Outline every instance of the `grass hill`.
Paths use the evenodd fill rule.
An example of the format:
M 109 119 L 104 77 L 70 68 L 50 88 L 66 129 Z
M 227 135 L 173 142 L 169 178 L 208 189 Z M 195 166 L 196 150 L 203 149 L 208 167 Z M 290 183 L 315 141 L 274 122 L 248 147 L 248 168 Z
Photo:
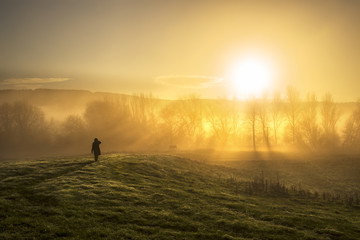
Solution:
M 89 156 L 43 159 L 0 163 L 0 239 L 7 239 L 207 239 L 356 239 L 360 239 L 360 209 L 358 205 L 351 206 L 336 202 L 331 202 L 311 197 L 298 197 L 292 194 L 281 196 L 262 194 L 248 194 L 242 187 L 247 185 L 239 183 L 236 188 L 232 181 L 234 175 L 239 169 L 207 164 L 176 156 L 160 155 L 109 154 L 101 157 L 99 162 L 94 162 Z

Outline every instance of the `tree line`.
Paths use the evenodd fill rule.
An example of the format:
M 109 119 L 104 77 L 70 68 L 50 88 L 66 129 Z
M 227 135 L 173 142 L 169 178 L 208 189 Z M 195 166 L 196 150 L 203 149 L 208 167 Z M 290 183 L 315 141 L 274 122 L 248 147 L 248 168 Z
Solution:
M 175 145 L 180 149 L 195 149 L 202 148 L 270 150 L 292 147 L 308 151 L 336 151 L 357 152 L 360 141 L 360 100 L 349 113 L 341 111 L 330 93 L 318 98 L 316 94 L 310 93 L 302 98 L 296 89 L 289 87 L 284 98 L 277 93 L 270 97 L 265 95 L 260 98 L 253 98 L 246 101 L 220 99 L 214 100 L 205 100 L 193 95 L 170 101 L 161 101 L 155 98 L 150 94 L 141 94 L 128 97 L 116 97 L 93 101 L 88 103 L 82 114 L 68 116 L 62 121 L 49 120 L 39 106 L 32 105 L 26 102 L 5 102 L 0 105 L 0 147 L 2 152 L 45 153 L 51 152 L 82 153 L 87 151 L 93 138 L 97 137 L 103 141 L 107 151 L 163 150 Z

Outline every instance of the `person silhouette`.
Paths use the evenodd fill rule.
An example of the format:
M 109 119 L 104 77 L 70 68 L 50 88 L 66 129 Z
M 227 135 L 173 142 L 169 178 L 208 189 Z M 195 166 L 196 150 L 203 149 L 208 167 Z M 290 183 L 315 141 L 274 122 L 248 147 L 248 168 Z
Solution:
M 99 160 L 98 159 L 98 156 L 101 155 L 100 147 L 98 146 L 102 143 L 96 138 L 95 137 L 93 144 L 92 142 L 92 146 L 91 153 L 94 153 L 95 161 Z

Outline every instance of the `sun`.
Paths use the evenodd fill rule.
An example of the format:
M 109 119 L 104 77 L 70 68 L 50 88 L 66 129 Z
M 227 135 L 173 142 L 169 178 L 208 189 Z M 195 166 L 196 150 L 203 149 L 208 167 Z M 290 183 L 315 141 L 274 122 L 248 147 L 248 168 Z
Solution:
M 268 61 L 259 57 L 244 57 L 242 60 L 234 64 L 231 69 L 229 77 L 231 88 L 233 92 L 237 97 L 246 98 L 253 96 L 258 96 L 267 90 L 271 83 L 273 79 L 273 69 Z

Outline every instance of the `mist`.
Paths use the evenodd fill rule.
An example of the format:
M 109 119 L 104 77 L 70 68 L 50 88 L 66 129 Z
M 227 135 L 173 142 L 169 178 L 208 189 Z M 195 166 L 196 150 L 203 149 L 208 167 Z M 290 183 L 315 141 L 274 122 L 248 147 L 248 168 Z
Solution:
M 286 96 L 282 97 L 278 94 L 240 101 L 236 99 L 202 99 L 195 95 L 189 95 L 177 100 L 168 100 L 158 99 L 150 94 L 139 94 L 129 95 L 105 93 L 93 93 L 85 91 L 67 90 L 13 90 L 1 91 L 0 112 L 0 135 L 2 158 L 49 155 L 89 154 L 93 138 L 99 138 L 103 143 L 101 147 L 104 153 L 129 151 L 134 152 L 174 152 L 202 150 L 225 151 L 276 152 L 325 153 L 359 153 L 358 146 L 360 142 L 360 103 L 336 103 L 330 93 L 320 97 L 313 93 L 306 94 L 303 98 L 295 88 L 288 88 Z

